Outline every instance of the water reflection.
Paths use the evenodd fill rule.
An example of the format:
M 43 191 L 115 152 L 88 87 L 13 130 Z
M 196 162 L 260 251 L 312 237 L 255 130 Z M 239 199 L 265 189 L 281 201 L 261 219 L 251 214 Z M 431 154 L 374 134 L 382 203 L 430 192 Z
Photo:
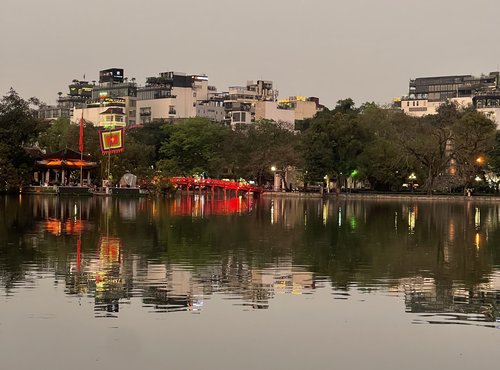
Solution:
M 0 278 L 5 296 L 12 297 L 21 289 L 36 282 L 36 271 L 51 274 L 56 281 L 63 280 L 68 297 L 93 299 L 95 317 L 119 317 L 123 305 L 132 306 L 137 298 L 141 301 L 139 309 L 154 313 L 185 311 L 201 314 L 214 296 L 221 296 L 229 304 L 251 310 L 270 309 L 281 295 L 297 298 L 314 295 L 318 289 L 332 289 L 332 299 L 348 300 L 352 292 L 394 292 L 404 299 L 406 310 L 415 323 L 491 323 L 499 319 L 500 223 L 500 206 L 465 202 L 448 203 L 430 202 L 411 203 L 399 202 L 274 199 L 231 198 L 224 200 L 212 200 L 197 195 L 186 198 L 149 200 L 102 198 L 79 199 L 38 196 L 18 198 L 0 198 Z

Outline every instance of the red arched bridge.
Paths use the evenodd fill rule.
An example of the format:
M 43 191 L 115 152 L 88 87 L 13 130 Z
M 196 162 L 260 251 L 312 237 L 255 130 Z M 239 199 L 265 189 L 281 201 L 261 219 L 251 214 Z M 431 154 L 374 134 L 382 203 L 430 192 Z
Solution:
M 234 190 L 236 197 L 240 192 L 244 194 L 249 193 L 259 194 L 263 191 L 262 188 L 245 182 L 238 182 L 226 180 L 208 179 L 189 177 L 174 177 L 169 179 L 171 183 L 182 189 L 185 188 L 188 192 L 191 188 L 193 191 L 197 190 L 201 193 L 203 191 L 211 191 L 213 194 L 222 190 L 225 197 L 228 190 L 231 197 L 231 192 Z

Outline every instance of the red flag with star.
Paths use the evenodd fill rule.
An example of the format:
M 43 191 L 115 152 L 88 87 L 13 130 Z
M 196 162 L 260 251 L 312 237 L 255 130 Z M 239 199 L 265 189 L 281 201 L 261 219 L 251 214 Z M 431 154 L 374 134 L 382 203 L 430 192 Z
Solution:
M 101 150 L 102 154 L 110 154 L 122 152 L 124 151 L 124 128 L 115 128 L 117 129 L 104 130 L 100 130 L 99 133 Z

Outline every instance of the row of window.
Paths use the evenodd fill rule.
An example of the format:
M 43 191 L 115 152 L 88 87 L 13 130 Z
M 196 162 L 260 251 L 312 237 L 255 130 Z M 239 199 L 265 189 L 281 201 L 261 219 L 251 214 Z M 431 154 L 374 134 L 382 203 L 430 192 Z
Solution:
M 414 107 L 414 106 L 418 106 L 420 105 L 420 101 L 416 100 L 412 101 L 407 101 L 407 107 L 410 107 L 410 105 Z M 424 106 L 426 105 L 426 101 L 422 101 L 422 105 Z M 413 104 L 410 104 L 411 103 Z
M 427 111 L 427 107 L 410 107 L 409 110 L 409 112 L 423 112 Z

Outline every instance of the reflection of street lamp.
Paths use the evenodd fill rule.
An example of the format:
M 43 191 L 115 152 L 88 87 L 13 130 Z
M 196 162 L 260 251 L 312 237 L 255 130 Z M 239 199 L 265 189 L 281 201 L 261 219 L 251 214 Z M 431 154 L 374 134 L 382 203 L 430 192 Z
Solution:
M 408 178 L 410 183 L 411 190 L 413 193 L 414 185 L 414 181 L 415 181 L 417 177 L 416 177 L 415 173 L 412 172 L 409 176 Z

